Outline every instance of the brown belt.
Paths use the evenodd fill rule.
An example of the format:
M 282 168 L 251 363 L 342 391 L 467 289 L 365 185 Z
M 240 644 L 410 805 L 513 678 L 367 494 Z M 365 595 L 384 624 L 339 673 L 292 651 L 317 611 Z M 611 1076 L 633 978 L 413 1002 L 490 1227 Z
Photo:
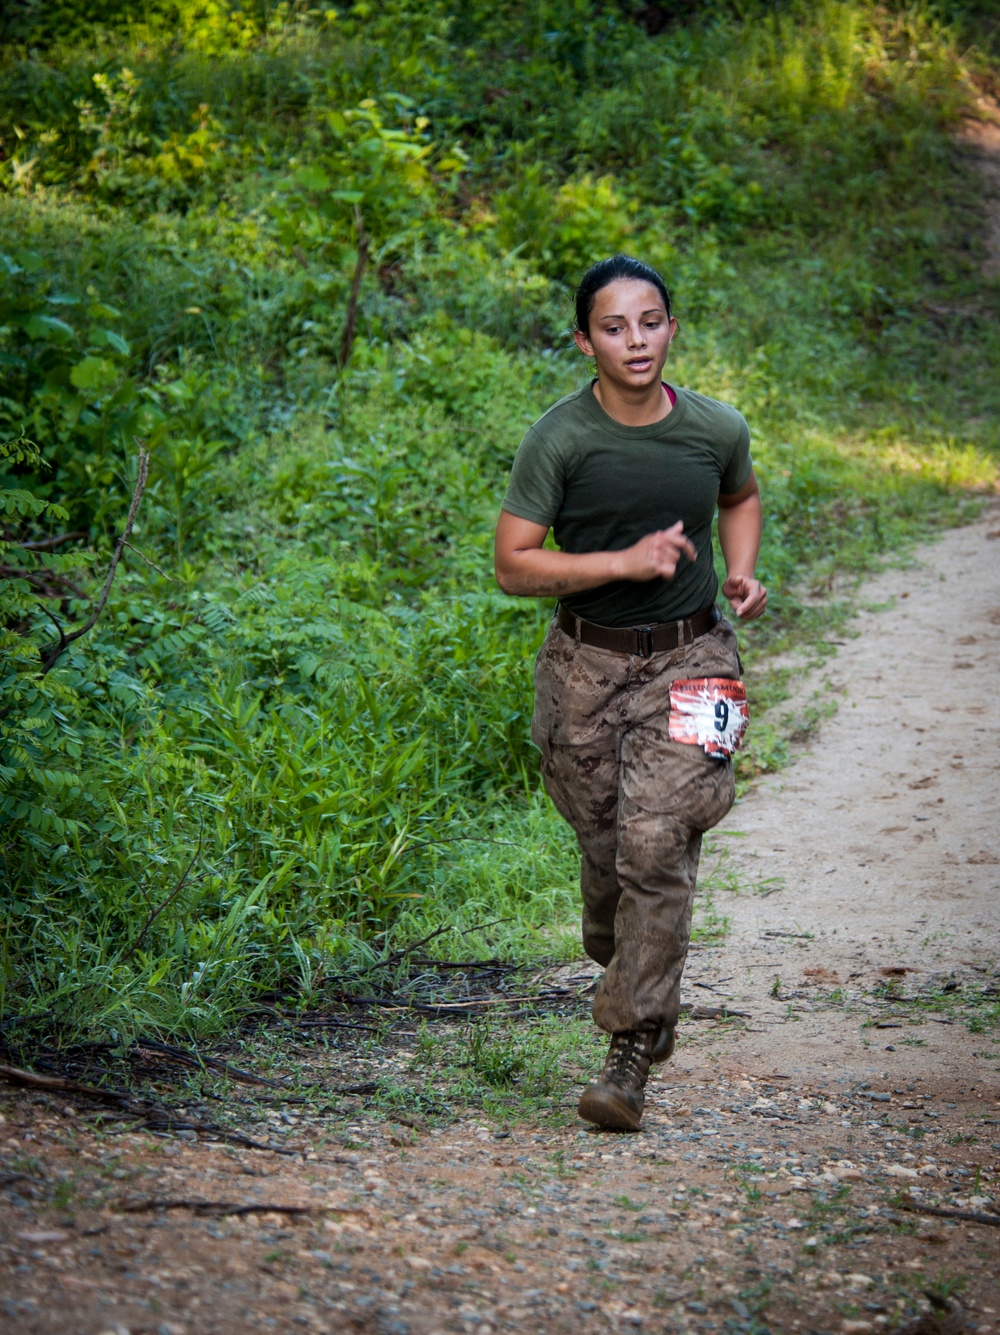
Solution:
M 685 620 L 624 628 L 609 627 L 583 620 L 560 605 L 557 616 L 560 629 L 582 643 L 599 648 L 646 658 L 657 652 L 669 651 L 688 643 L 712 629 L 722 617 L 715 605 L 700 611 Z

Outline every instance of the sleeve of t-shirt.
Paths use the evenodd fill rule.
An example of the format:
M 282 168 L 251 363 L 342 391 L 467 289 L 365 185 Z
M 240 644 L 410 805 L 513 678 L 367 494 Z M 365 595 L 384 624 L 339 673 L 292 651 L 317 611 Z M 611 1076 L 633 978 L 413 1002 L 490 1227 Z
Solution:
M 739 491 L 748 481 L 753 466 L 750 454 L 750 431 L 745 419 L 739 415 L 739 431 L 721 476 L 719 490 L 722 495 L 731 495 Z
M 502 509 L 521 518 L 549 527 L 553 525 L 562 504 L 565 486 L 565 477 L 563 461 L 558 450 L 534 425 L 526 434 L 516 453 L 507 490 L 502 503 Z

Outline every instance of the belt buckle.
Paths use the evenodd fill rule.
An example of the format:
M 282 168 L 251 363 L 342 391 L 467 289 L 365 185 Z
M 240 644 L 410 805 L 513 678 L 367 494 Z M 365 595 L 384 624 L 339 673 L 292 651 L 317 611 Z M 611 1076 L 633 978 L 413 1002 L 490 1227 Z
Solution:
M 654 629 L 651 625 L 634 627 L 638 640 L 637 656 L 644 658 L 650 658 L 654 651 L 654 646 L 653 637 Z

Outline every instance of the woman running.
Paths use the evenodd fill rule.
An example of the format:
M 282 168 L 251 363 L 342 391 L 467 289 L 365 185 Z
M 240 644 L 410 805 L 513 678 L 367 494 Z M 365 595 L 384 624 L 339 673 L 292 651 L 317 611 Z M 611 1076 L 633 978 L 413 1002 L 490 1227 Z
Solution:
M 548 794 L 577 834 L 580 847 L 584 949 L 604 970 L 594 1002 L 593 1020 L 612 1037 L 604 1068 L 579 1099 L 580 1116 L 603 1127 L 633 1131 L 639 1128 L 649 1067 L 672 1054 L 702 834 L 724 816 L 734 802 L 733 753 L 747 722 L 735 632 L 714 604 L 718 589 L 711 538 L 714 513 L 727 574 L 722 590 L 737 617 L 749 621 L 765 611 L 767 592 L 754 575 L 763 522 L 746 421 L 734 408 L 660 379 L 677 325 L 661 275 L 630 256 L 614 255 L 589 269 L 576 293 L 576 344 L 596 365 L 596 378 L 556 403 L 529 430 L 517 452 L 496 532 L 495 569 L 505 594 L 558 599 L 558 608 L 536 663 L 533 733 Z M 559 551 L 543 547 L 551 528 Z

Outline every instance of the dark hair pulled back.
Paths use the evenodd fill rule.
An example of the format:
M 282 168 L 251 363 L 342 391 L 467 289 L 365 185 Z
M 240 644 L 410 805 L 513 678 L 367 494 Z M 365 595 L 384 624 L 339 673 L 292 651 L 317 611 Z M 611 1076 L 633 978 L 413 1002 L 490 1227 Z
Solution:
M 670 295 L 663 279 L 652 267 L 623 253 L 618 253 L 591 266 L 584 275 L 576 291 L 575 300 L 576 326 L 584 334 L 589 334 L 589 320 L 597 293 L 612 282 L 622 279 L 648 282 L 657 288 L 664 302 L 668 318 L 671 313 Z

